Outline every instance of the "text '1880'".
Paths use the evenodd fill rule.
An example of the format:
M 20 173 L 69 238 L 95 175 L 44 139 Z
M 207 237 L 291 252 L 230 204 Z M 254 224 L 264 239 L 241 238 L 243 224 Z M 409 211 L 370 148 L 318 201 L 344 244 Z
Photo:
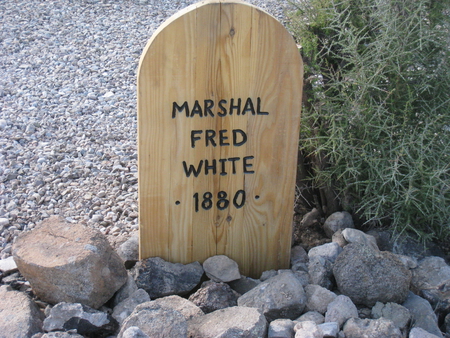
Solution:
M 227 192 L 223 191 L 219 191 L 217 194 L 217 198 L 215 198 L 211 192 L 205 192 L 201 198 L 198 192 L 193 195 L 195 212 L 197 212 L 201 209 L 206 210 L 210 210 L 215 205 L 217 209 L 222 210 L 226 209 L 230 206 L 230 202 L 237 210 L 243 207 L 245 203 L 246 199 L 246 194 L 244 190 L 238 190 L 233 196 L 232 200 L 229 199 Z

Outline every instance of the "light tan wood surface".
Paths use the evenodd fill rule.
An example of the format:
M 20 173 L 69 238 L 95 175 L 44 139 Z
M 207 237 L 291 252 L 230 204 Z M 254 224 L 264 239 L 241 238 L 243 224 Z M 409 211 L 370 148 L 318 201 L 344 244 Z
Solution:
M 263 270 L 288 268 L 291 242 L 297 153 L 300 122 L 302 79 L 302 61 L 292 37 L 276 19 L 255 7 L 242 2 L 205 1 L 189 7 L 173 16 L 159 28 L 149 41 L 141 57 L 138 74 L 138 138 L 140 259 L 157 256 L 169 261 L 184 263 L 200 261 L 217 254 L 224 254 L 237 261 L 243 275 L 259 277 Z M 186 171 L 191 165 L 197 170 L 201 162 L 202 166 L 197 176 Z M 230 113 L 230 104 L 237 106 L 240 98 L 241 104 Z M 214 159 L 217 165 L 215 175 L 212 164 Z M 208 192 L 212 195 L 210 208 Z M 242 198 L 245 191 L 245 204 Z

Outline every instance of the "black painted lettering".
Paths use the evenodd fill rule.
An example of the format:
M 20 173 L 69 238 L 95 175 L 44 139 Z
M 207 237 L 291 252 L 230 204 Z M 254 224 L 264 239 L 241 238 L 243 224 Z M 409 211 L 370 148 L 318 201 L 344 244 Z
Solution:
M 214 106 L 214 101 L 209 99 L 204 101 L 204 114 L 205 118 L 208 114 L 212 117 L 214 117 L 214 112 L 213 114 L 212 109 Z
M 235 129 L 232 131 L 233 135 L 233 146 L 241 146 L 246 143 L 247 139 L 247 135 L 246 134 L 243 130 L 239 129 Z M 242 140 L 238 141 L 238 135 L 240 135 Z
M 216 204 L 216 205 L 219 210 L 224 210 L 228 207 L 230 202 L 229 201 L 227 198 L 228 194 L 224 191 L 219 191 L 217 195 L 218 200 Z
M 199 163 L 198 167 L 196 168 L 192 165 L 193 164 L 189 165 L 189 170 L 185 161 L 183 161 L 183 167 L 186 175 L 188 178 L 192 174 L 195 176 L 193 177 L 198 177 L 202 168 L 203 162 L 203 160 L 202 159 Z
M 216 134 L 215 130 L 206 130 L 205 133 L 205 138 L 206 146 L 209 146 L 209 142 L 210 144 L 211 142 L 212 146 L 216 147 L 216 143 L 214 139 L 216 135 Z
M 243 159 L 243 168 L 244 174 L 253 174 L 254 172 L 254 170 L 251 170 L 253 166 L 253 163 L 246 162 L 255 158 L 253 157 L 255 156 L 245 156 Z
M 233 114 L 233 110 L 237 109 L 237 115 L 240 115 L 241 107 L 241 98 L 238 98 L 238 104 L 236 105 L 234 105 L 234 99 L 232 98 L 231 100 L 229 110 L 230 108 L 229 115 L 231 115 Z
M 197 114 L 201 117 L 203 117 L 202 109 L 200 104 L 199 104 L 198 100 L 196 100 L 193 108 L 191 112 L 190 117 L 195 117 L 193 116 Z
M 246 199 L 246 194 L 244 190 L 238 190 L 235 194 L 235 195 L 233 199 L 233 205 L 238 209 L 244 206 Z M 239 198 L 239 196 L 241 200 L 242 201 L 238 202 Z
M 238 157 L 230 157 L 232 158 L 228 158 L 228 161 L 232 162 L 232 173 L 235 174 L 236 174 L 236 167 L 235 162 L 240 160 L 240 158 Z
M 189 117 L 189 109 L 188 102 L 186 101 L 180 106 L 175 102 L 173 102 L 172 117 L 173 118 L 175 118 L 177 112 L 182 112 L 184 109 L 186 113 L 186 117 Z
M 265 112 L 261 111 L 261 99 L 259 96 L 257 99 L 257 115 L 269 115 L 269 112 Z
M 225 167 L 225 162 L 227 162 L 227 159 L 219 159 L 219 161 L 221 164 L 221 170 L 220 175 L 223 176 L 227 175 L 227 173 Z
M 203 200 L 201 204 L 201 205 L 204 210 L 208 210 L 212 208 L 213 204 L 212 199 L 213 196 L 211 192 L 205 192 L 203 195 Z
M 202 137 L 197 137 L 194 135 L 203 133 L 203 131 L 201 130 L 192 130 L 191 133 L 191 147 L 194 148 L 195 148 L 195 141 L 202 139 L 200 138 Z
M 220 130 L 219 132 L 220 146 L 227 146 L 231 144 L 224 141 L 228 140 L 228 137 L 223 134 L 227 133 L 227 130 Z
M 193 176 L 198 177 L 204 167 L 204 174 L 206 175 L 210 174 L 215 175 L 219 172 L 220 176 L 225 176 L 229 173 L 236 174 L 238 165 L 237 164 L 241 159 L 240 157 L 231 157 L 229 158 L 222 158 L 217 160 L 215 159 L 210 160 L 206 159 L 200 161 L 197 167 L 191 164 L 189 167 L 185 161 L 182 162 L 183 164 L 184 171 L 187 177 Z M 254 163 L 252 161 L 254 158 L 254 156 L 247 156 L 242 158 L 242 162 L 243 174 L 254 174 L 255 172 L 253 168 Z M 217 163 L 217 162 L 221 163 L 219 169 Z M 231 166 L 226 164 L 231 161 Z
M 195 212 L 198 212 L 199 210 L 199 201 L 198 192 L 197 192 L 193 195 L 194 201 L 194 208 Z
M 225 106 L 224 107 L 224 103 L 226 106 L 227 102 L 228 101 L 223 99 L 219 101 L 219 107 L 221 110 L 221 112 L 217 112 L 218 116 L 223 117 L 227 115 L 227 110 Z
M 256 114 L 253 103 L 251 98 L 247 98 L 246 103 L 245 102 L 244 108 L 242 112 L 242 115 L 245 115 L 246 113 L 247 112 L 252 113 L 250 114 L 255 115 Z
M 215 174 L 216 174 L 217 165 L 217 161 L 214 159 L 213 158 L 212 163 L 213 164 L 209 165 L 209 162 L 206 158 L 205 163 L 205 175 L 208 175 L 209 171 L 212 170 L 212 173 Z
M 220 100 L 218 104 L 219 110 L 217 113 L 218 116 L 223 117 L 227 115 L 233 115 L 234 112 L 237 115 L 244 115 L 248 113 L 254 115 L 269 115 L 270 112 L 262 111 L 262 105 L 260 96 L 257 99 L 256 111 L 252 98 L 248 97 L 246 100 L 242 110 L 241 111 L 242 103 L 242 98 L 235 99 L 231 98 L 229 106 L 227 110 L 227 105 L 228 101 L 224 99 Z M 214 100 L 206 99 L 202 107 L 198 100 L 195 100 L 192 110 L 189 109 L 189 105 L 187 101 L 180 105 L 176 102 L 173 102 L 172 109 L 172 118 L 176 117 L 178 113 L 185 111 L 186 117 L 194 117 L 197 115 L 200 117 L 204 117 L 208 116 L 215 117 L 213 110 L 215 106 Z

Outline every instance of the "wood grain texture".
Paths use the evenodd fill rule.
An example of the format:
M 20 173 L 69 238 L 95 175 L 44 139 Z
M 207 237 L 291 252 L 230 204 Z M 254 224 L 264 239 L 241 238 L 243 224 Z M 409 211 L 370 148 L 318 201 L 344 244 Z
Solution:
M 302 79 L 303 73 L 301 58 L 292 37 L 276 19 L 255 7 L 239 1 L 204 1 L 189 7 L 175 15 L 162 25 L 149 41 L 141 57 L 138 74 L 138 135 L 140 258 L 159 256 L 168 261 L 184 263 L 200 261 L 217 254 L 224 254 L 237 261 L 243 275 L 259 277 L 262 271 L 288 267 L 291 241 L 297 153 L 300 122 Z M 211 168 L 206 175 L 204 164 L 199 177 L 187 176 L 182 161 L 197 167 L 201 160 L 216 161 L 217 171 L 214 176 Z M 205 104 L 215 103 L 208 114 L 201 117 L 198 109 L 193 117 L 187 117 L 184 110 L 172 116 L 173 102 L 180 106 L 187 101 L 191 114 L 195 106 L 206 113 Z M 235 108 L 232 115 L 221 116 L 220 100 L 229 109 L 232 98 L 235 105 L 241 99 L 240 116 Z M 235 192 L 245 190 L 246 200 L 243 208 L 236 208 L 232 202 Z M 217 208 L 218 194 L 226 191 L 230 205 L 222 210 Z M 214 206 L 207 211 L 201 204 L 205 192 L 212 192 Z M 237 130 L 237 142 L 243 133 L 247 135 L 246 144 L 233 146 L 233 130 Z M 205 136 L 208 130 L 216 131 L 216 146 L 206 143 Z M 201 138 L 192 145 L 191 134 L 193 130 L 199 131 L 195 136 Z M 199 210 L 195 211 L 195 193 L 199 193 Z M 222 141 L 231 145 L 220 145 L 220 130 L 225 130 Z M 235 174 L 231 162 L 222 160 L 239 157 L 235 162 Z M 226 165 L 226 175 L 222 175 L 222 165 Z M 248 166 L 244 168 L 244 158 L 250 156 L 246 162 Z

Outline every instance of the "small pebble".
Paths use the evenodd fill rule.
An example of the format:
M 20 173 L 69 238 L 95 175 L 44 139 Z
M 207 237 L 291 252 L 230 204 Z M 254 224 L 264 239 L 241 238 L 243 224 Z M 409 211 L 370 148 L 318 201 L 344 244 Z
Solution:
M 9 224 L 9 220 L 6 218 L 0 218 L 0 229 L 8 225 Z

